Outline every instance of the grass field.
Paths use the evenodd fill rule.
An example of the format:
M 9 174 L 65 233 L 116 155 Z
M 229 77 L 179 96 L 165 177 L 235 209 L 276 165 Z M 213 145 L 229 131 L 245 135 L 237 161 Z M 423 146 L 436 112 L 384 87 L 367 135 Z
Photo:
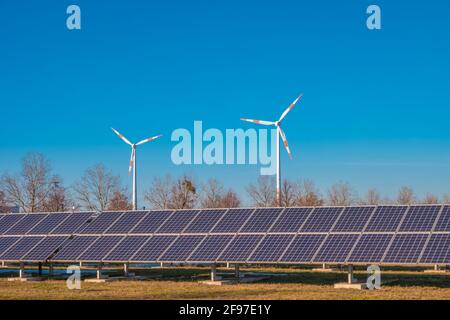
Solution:
M 146 270 L 135 270 L 137 275 L 146 275 L 155 279 L 132 281 L 121 281 L 93 284 L 83 282 L 81 290 L 68 290 L 64 280 L 48 280 L 40 282 L 8 282 L 4 274 L 0 280 L 0 299 L 174 299 L 365 299 L 450 299 L 450 275 L 442 274 L 424 274 L 421 270 L 414 271 L 394 270 L 382 271 L 382 281 L 387 281 L 380 290 L 371 290 L 333 289 L 333 283 L 345 281 L 347 275 L 343 272 L 333 272 L 325 273 L 297 268 L 263 268 L 241 269 L 242 272 L 271 272 L 280 275 L 261 282 L 219 286 L 210 286 L 198 283 L 198 280 L 207 279 L 209 275 L 209 268 L 170 268 Z M 356 278 L 365 279 L 366 273 L 362 270 L 356 272 Z

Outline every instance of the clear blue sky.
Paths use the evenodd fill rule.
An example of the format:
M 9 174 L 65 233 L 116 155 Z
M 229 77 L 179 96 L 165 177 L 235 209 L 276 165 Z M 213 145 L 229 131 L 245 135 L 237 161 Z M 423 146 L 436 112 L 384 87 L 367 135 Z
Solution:
M 369 187 L 376 187 L 386 196 L 393 196 L 401 185 L 412 185 L 421 196 L 426 190 L 440 195 L 450 192 L 450 4 L 446 1 L 364 1 L 138 1 L 27 1 L 0 1 L 0 137 L 0 172 L 18 170 L 21 158 L 27 151 L 39 151 L 48 155 L 55 169 L 69 185 L 89 166 L 101 161 L 128 182 L 127 171 L 129 148 L 110 131 L 111 125 L 134 141 L 162 132 L 166 138 L 147 144 L 138 150 L 140 188 L 146 188 L 153 176 L 188 172 L 203 180 L 213 176 L 240 190 L 258 177 L 258 166 L 176 166 L 171 163 L 170 152 L 174 144 L 169 137 L 175 128 L 192 128 L 194 120 L 203 120 L 204 126 L 222 129 L 252 127 L 239 121 L 240 116 L 274 120 L 301 91 L 306 96 L 287 117 L 284 125 L 294 158 L 291 162 L 283 151 L 282 157 L 284 176 L 294 179 L 311 178 L 322 189 L 339 180 L 349 181 L 361 194 Z M 366 9 L 369 4 L 379 4 L 382 10 L 382 31 L 370 31 L 365 27 Z M 70 31 L 65 27 L 66 9 L 69 4 L 78 4 L 82 11 L 82 31 Z

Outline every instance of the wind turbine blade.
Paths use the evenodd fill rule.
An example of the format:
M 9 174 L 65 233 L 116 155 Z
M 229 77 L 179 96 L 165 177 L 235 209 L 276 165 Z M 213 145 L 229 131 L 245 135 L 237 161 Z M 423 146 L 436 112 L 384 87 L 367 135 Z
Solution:
M 254 123 L 265 125 L 275 125 L 275 122 L 260 120 L 255 120 L 251 119 L 241 118 L 240 120 L 249 122 Z
M 159 135 L 152 137 L 141 141 L 136 144 L 136 146 L 143 144 L 156 139 L 160 137 L 162 137 L 162 135 Z
M 133 147 L 131 154 L 131 156 L 129 166 L 128 175 L 130 175 L 132 170 L 133 165 L 133 161 L 135 150 Z
M 279 127 L 282 140 L 283 140 L 283 143 L 291 160 L 292 160 L 292 156 L 289 148 L 287 139 L 284 132 L 281 128 L 282 127 Z
M 116 130 L 113 128 L 111 128 L 123 141 L 131 146 L 132 144 L 131 142 Z
M 282 121 L 285 117 L 290 111 L 294 106 L 301 97 L 302 99 L 303 94 L 302 94 L 298 96 L 289 106 L 283 113 L 280 118 L 279 121 Z

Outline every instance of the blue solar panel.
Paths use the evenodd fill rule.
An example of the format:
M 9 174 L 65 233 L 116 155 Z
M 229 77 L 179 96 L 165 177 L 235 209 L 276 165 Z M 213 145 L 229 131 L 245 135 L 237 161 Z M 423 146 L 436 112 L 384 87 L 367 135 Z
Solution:
M 136 253 L 130 260 L 136 262 L 157 262 L 159 258 L 177 237 L 178 236 L 170 236 L 159 235 L 155 236 L 152 236 Z
M 319 247 L 327 235 L 313 234 L 302 235 L 298 234 L 295 238 L 284 254 L 283 254 L 279 262 L 288 262 L 305 263 L 310 262 Z
M 57 249 L 61 247 L 68 238 L 67 236 L 49 236 L 44 239 L 35 247 L 24 256 L 22 257 L 21 261 L 45 261 L 53 254 L 54 254 Z
M 335 232 L 362 232 L 366 224 L 374 211 L 375 207 L 370 205 L 370 207 L 364 206 L 366 207 L 348 207 L 344 209 L 344 211 L 337 222 L 332 231 Z
M 77 260 L 84 261 L 101 261 L 111 251 L 124 239 L 124 236 L 100 236 L 89 248 L 89 249 L 84 252 L 79 256 Z
M 427 234 L 397 234 L 394 239 L 383 261 L 387 263 L 416 263 L 419 257 L 428 236 Z
M 68 240 L 67 244 L 65 244 L 61 250 L 50 260 L 54 261 L 77 261 L 77 259 L 84 251 L 88 250 L 91 245 L 97 240 L 98 236 L 76 236 L 72 239 Z
M 267 232 L 274 222 L 279 216 L 283 209 L 281 208 L 259 208 L 261 209 L 256 209 L 251 217 L 239 232 Z
M 324 207 L 320 208 L 315 208 L 304 225 L 301 230 L 303 232 L 329 232 L 336 220 L 339 216 L 343 209 L 342 207 Z
M 0 260 L 7 261 L 20 261 L 23 256 L 37 245 L 45 238 L 41 237 L 29 236 L 31 237 L 23 237 L 13 245 L 5 252 L 0 256 Z
M 6 251 L 13 245 L 18 241 L 20 240 L 20 237 L 0 237 L 0 257 L 2 253 Z
M 24 235 L 30 230 L 39 222 L 47 216 L 46 214 L 38 214 L 32 213 L 34 214 L 28 214 L 22 219 L 13 226 L 6 232 L 3 234 L 8 235 Z
M 431 206 L 411 206 L 400 228 L 400 231 L 431 231 L 437 216 L 442 206 L 433 205 Z
M 144 217 L 147 213 L 147 212 L 142 211 L 140 212 L 125 212 L 110 228 L 105 231 L 106 234 L 126 234 L 132 230 Z
M 182 262 L 186 260 L 203 239 L 206 236 L 202 235 L 187 235 L 185 236 L 180 236 L 170 247 L 159 259 L 160 261 L 171 262 Z
M 147 236 L 128 236 L 104 258 L 103 261 L 118 262 L 125 262 L 131 259 L 137 250 L 142 247 L 142 245 L 150 238 Z
M 425 263 L 446 264 L 450 264 L 450 234 L 433 234 L 430 239 L 427 245 L 421 258 L 420 257 L 420 262 Z
M 269 232 L 293 232 L 293 233 L 297 232 L 306 220 L 313 208 L 286 208 L 282 213 L 279 219 L 275 223 Z
M 198 210 L 182 210 L 180 211 L 176 211 L 172 216 L 168 218 L 162 226 L 158 229 L 157 233 L 181 233 L 195 217 L 198 213 Z
M 289 244 L 293 239 L 296 235 L 275 235 L 271 234 L 266 236 L 259 245 L 257 249 L 248 260 L 252 262 L 277 262 Z
M 319 250 L 313 261 L 323 263 L 339 262 L 343 263 L 346 259 L 357 240 L 359 236 L 358 234 L 330 234 L 322 246 Z
M 203 210 L 197 215 L 193 221 L 184 231 L 184 233 L 206 233 L 210 232 L 215 225 L 224 214 L 227 210 L 222 209 L 220 210 Z
M 349 259 L 348 258 L 349 262 L 360 262 L 375 263 L 379 263 L 383 257 L 386 250 L 394 234 L 363 234 L 352 253 Z
M 49 233 L 55 235 L 70 235 L 74 233 L 79 229 L 81 229 L 84 225 L 89 219 L 93 213 L 91 212 L 76 212 L 78 213 L 73 213 L 57 227 Z
M 87 224 L 82 230 L 77 233 L 82 234 L 101 234 L 104 232 L 115 223 L 123 213 L 124 212 L 104 212 Z
M 257 246 L 260 241 L 264 236 L 262 235 L 237 235 L 231 242 L 230 244 L 221 255 L 218 261 L 229 262 L 239 262 L 246 261 L 252 252 Z
M 130 233 L 135 234 L 149 234 L 153 233 L 160 228 L 161 225 L 169 218 L 173 211 L 150 211 L 144 218 L 143 220 L 136 225 L 136 227 L 131 230 Z
M 220 254 L 235 236 L 231 235 L 209 235 L 192 254 L 188 259 L 188 261 L 197 262 L 213 262 L 217 260 Z
M 49 214 L 42 220 L 27 232 L 28 235 L 43 235 L 48 234 L 70 216 L 70 214 L 68 213 L 51 213 L 53 214 Z
M 435 228 L 435 231 L 450 231 L 450 206 L 446 205 L 443 209 Z M 1 220 L 0 222 L 1 224 Z
M 400 224 L 402 218 L 408 207 L 406 206 L 378 206 L 375 212 L 365 230 L 367 232 L 395 232 Z
M 214 233 L 235 233 L 239 231 L 242 227 L 247 219 L 252 215 L 254 209 L 230 209 L 223 217 L 212 231 Z
M 11 228 L 22 219 L 27 215 L 23 214 L 8 214 L 1 220 L 0 227 L 0 234 L 4 234 L 7 230 Z

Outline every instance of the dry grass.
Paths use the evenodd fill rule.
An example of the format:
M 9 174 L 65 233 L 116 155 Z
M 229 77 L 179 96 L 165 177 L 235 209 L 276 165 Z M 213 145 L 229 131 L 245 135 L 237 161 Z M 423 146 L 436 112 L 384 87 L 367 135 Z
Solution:
M 111 282 L 100 284 L 92 284 L 82 283 L 82 290 L 68 290 L 64 280 L 54 280 L 39 282 L 7 282 L 5 277 L 0 280 L 0 299 L 365 299 L 450 299 L 450 276 L 425 274 L 415 271 L 383 271 L 382 280 L 390 282 L 382 286 L 382 290 L 337 290 L 331 285 L 336 282 L 341 282 L 345 280 L 346 274 L 337 272 L 329 273 L 319 273 L 304 269 L 282 268 L 247 269 L 244 271 L 274 272 L 288 275 L 273 278 L 263 282 L 221 286 L 209 286 L 200 284 L 196 281 L 208 276 L 208 268 L 168 268 L 163 270 L 155 269 L 150 271 L 138 270 L 137 274 L 154 275 L 163 275 L 162 279 L 155 280 Z M 358 277 L 363 279 L 365 275 L 361 271 Z

